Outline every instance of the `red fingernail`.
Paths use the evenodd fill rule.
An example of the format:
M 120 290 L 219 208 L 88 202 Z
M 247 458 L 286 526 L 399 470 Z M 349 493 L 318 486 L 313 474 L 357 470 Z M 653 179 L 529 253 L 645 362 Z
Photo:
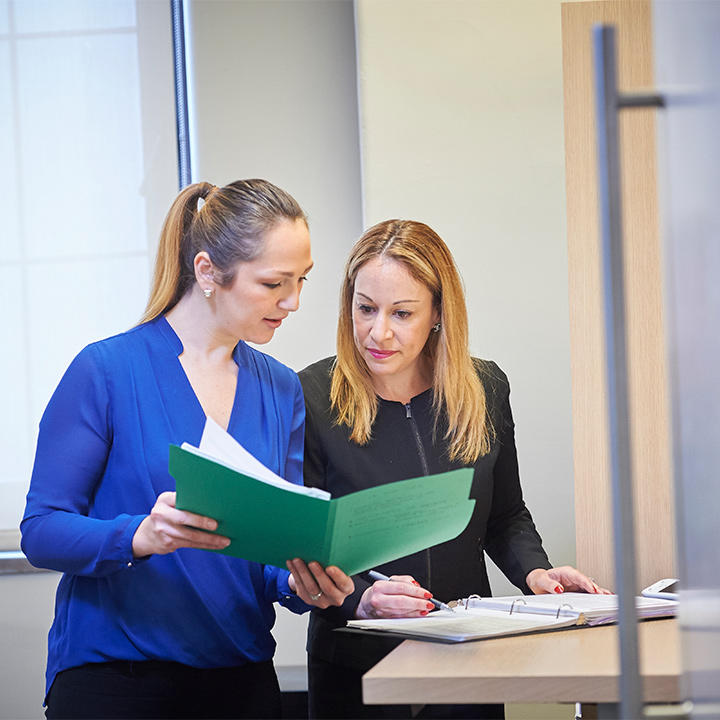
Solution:
M 412 583 L 413 584 L 419 587 L 420 585 L 417 581 L 413 580 Z
M 562 593 L 563 591 L 563 590 L 562 586 L 558 585 L 554 588 L 554 592 L 557 593 Z
M 428 614 L 428 610 L 422 610 L 424 611 L 420 611 L 420 615 L 424 616 Z
M 433 596 L 432 595 L 430 592 L 425 592 L 424 596 L 426 600 L 427 599 L 429 599 Z
M 431 603 L 427 603 L 427 608 L 428 610 L 432 610 L 434 607 L 435 606 Z

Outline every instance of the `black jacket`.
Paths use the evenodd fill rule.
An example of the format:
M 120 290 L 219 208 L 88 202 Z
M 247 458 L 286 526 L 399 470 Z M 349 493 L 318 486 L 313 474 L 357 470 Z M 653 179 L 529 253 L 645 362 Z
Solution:
M 471 496 L 477 500 L 468 527 L 455 539 L 376 568 L 387 575 L 410 574 L 436 597 L 446 602 L 473 594 L 491 595 L 484 557 L 485 551 L 512 583 L 526 593 L 525 577 L 531 569 L 551 567 L 523 498 L 519 480 L 513 421 L 509 401 L 509 386 L 506 376 L 494 362 L 475 360 L 478 373 L 485 389 L 489 414 L 494 432 L 490 453 L 476 460 Z M 441 417 L 437 433 L 433 433 L 432 388 L 413 398 L 407 405 L 380 399 L 370 442 L 363 447 L 349 440 L 349 427 L 335 425 L 329 402 L 330 380 L 334 358 L 326 358 L 300 372 L 306 406 L 306 425 L 304 471 L 305 484 L 326 489 L 337 497 L 376 485 L 462 467 L 462 463 L 449 461 L 443 436 L 446 425 Z M 366 640 L 344 633 L 331 632 L 352 617 L 362 595 L 371 582 L 361 575 L 354 577 L 355 590 L 340 608 L 313 611 L 308 634 L 308 652 L 329 661 L 359 667 L 377 661 L 399 641 L 370 636 Z

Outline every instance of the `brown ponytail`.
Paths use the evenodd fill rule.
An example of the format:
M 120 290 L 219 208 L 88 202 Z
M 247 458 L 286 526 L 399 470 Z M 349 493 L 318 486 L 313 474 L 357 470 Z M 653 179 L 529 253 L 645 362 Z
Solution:
M 180 300 L 177 296 L 181 283 L 181 258 L 183 254 L 183 242 L 188 236 L 187 230 L 190 225 L 193 214 L 197 212 L 198 199 L 205 198 L 213 186 L 209 183 L 195 183 L 183 189 L 170 207 L 162 228 L 158 247 L 150 296 L 140 323 L 150 321 L 171 308 Z
M 159 242 L 150 297 L 140 323 L 150 321 L 174 307 L 195 282 L 194 259 L 198 252 L 206 251 L 218 272 L 215 280 L 220 286 L 232 283 L 238 262 L 246 262 L 257 256 L 262 250 L 264 235 L 278 222 L 284 219 L 307 221 L 305 214 L 292 196 L 266 180 L 240 180 L 221 188 L 206 182 L 196 183 L 183 189 L 172 204 L 165 220 Z M 206 200 L 198 209 L 198 201 Z

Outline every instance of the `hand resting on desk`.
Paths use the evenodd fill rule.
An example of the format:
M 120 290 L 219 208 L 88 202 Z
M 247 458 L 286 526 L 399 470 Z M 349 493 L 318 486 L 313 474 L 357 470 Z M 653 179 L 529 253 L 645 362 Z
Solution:
M 611 591 L 597 585 L 592 578 L 588 577 L 572 566 L 563 566 L 556 568 L 547 569 L 537 568 L 528 573 L 525 581 L 534 594 L 538 594 L 570 592 L 581 592 L 605 594 L 611 594 Z

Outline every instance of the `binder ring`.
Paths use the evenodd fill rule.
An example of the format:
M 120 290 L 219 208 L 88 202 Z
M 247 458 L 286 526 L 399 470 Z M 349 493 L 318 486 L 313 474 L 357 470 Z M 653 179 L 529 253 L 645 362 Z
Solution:
M 557 607 L 556 619 L 558 619 L 563 608 L 569 608 L 572 612 L 573 608 L 574 607 L 570 604 L 568 603 L 564 603 Z
M 470 602 L 472 599 L 476 599 L 481 600 L 481 596 L 476 594 L 473 594 L 464 599 L 464 604 L 465 610 L 468 610 Z
M 515 601 L 514 599 L 510 608 L 509 615 L 512 615 L 514 608 L 515 603 L 520 602 L 521 602 L 525 605 L 527 605 L 527 602 L 522 598 L 516 598 Z

